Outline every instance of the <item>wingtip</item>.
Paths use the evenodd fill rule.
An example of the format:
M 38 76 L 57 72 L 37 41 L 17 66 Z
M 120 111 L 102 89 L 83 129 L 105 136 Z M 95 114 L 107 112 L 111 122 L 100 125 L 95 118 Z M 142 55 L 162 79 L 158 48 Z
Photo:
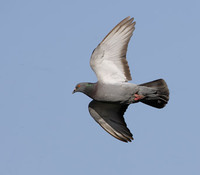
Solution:
M 128 23 L 132 25 L 133 23 L 135 25 L 134 17 L 130 18 L 132 17 L 128 16 L 125 18 L 116 25 L 104 38 L 100 43 L 99 45 L 101 45 L 107 38 L 112 32 L 116 30 L 117 32 L 118 28 L 119 28 L 123 25 Z
M 135 139 L 132 136 L 129 136 L 123 133 L 120 133 L 120 135 L 117 134 L 118 137 L 115 138 L 119 139 L 120 141 L 126 142 L 126 143 L 132 142 Z M 119 136 L 122 135 L 122 137 Z M 115 136 L 114 136 L 115 137 Z
M 125 19 L 132 21 L 134 21 L 135 18 L 130 16 L 127 16 Z

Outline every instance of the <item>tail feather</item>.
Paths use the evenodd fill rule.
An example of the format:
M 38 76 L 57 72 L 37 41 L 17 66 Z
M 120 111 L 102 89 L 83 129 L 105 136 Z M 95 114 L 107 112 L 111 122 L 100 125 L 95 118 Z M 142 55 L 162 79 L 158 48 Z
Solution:
M 143 99 L 140 101 L 143 103 L 149 105 L 153 107 L 160 108 L 162 108 L 168 103 L 169 99 L 169 91 L 168 87 L 166 83 L 163 79 L 157 79 L 159 80 L 155 80 L 147 83 L 140 84 L 140 86 L 150 87 L 151 88 L 155 89 L 155 93 L 153 94 L 148 95 Z

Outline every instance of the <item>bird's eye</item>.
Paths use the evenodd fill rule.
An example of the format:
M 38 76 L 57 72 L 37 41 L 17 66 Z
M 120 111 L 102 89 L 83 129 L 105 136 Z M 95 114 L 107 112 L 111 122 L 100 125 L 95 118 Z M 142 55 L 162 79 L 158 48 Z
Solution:
M 80 84 L 79 85 L 78 83 L 77 88 L 80 88 Z

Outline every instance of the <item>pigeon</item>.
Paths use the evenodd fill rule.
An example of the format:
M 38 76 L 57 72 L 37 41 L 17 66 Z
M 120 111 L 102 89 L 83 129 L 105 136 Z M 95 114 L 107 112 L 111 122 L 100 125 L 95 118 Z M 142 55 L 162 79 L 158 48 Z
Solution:
M 90 114 L 99 125 L 106 131 L 114 137 L 124 142 L 130 142 L 133 140 L 133 136 L 126 124 L 123 116 L 126 110 L 130 104 L 141 102 L 147 105 L 157 108 L 162 108 L 168 103 L 169 97 L 169 91 L 168 87 L 166 83 L 163 79 L 159 79 L 149 82 L 137 85 L 129 82 L 128 81 L 132 80 L 128 63 L 126 57 L 127 50 L 129 41 L 132 36 L 135 29 L 135 23 L 134 18 L 126 17 L 109 32 L 106 36 L 94 50 L 91 56 L 90 61 L 90 65 L 97 77 L 98 81 L 95 83 L 85 82 L 77 84 L 73 92 L 81 92 L 93 99 L 89 104 L 88 108 Z

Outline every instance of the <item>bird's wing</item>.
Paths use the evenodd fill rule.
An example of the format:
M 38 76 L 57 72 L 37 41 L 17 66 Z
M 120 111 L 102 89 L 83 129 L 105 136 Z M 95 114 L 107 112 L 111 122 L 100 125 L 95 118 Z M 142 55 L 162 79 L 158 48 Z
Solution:
M 133 140 L 132 134 L 129 129 L 128 129 L 123 117 L 123 115 L 126 110 L 128 106 L 128 105 L 121 104 L 115 103 L 101 102 L 93 100 L 93 101 L 90 102 L 89 106 L 89 110 L 90 114 L 99 125 L 110 134 L 116 138 L 122 141 L 127 142 Z
M 106 83 L 126 82 L 130 80 L 132 80 L 127 60 L 126 59 L 126 55 L 128 44 L 135 28 L 135 22 L 133 22 L 134 18 L 127 17 L 114 27 L 102 41 L 93 52 L 90 61 L 90 65 L 93 70 L 95 73 L 99 81 Z

